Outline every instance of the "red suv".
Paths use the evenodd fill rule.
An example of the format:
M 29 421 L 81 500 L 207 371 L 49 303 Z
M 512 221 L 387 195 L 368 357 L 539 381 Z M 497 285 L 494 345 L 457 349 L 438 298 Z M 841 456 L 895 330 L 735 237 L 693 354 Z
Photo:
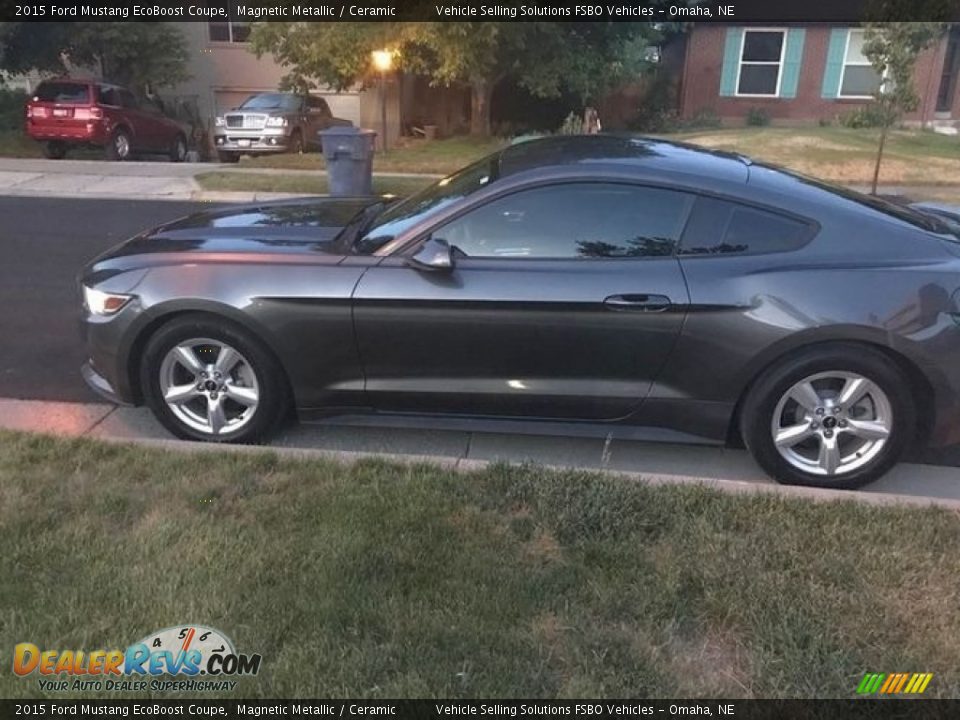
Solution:
M 127 89 L 106 83 L 71 79 L 59 79 L 42 82 L 26 106 L 26 132 L 32 138 L 45 144 L 45 156 L 55 159 L 62 159 L 71 147 L 92 146 L 104 148 L 108 160 L 127 160 L 135 153 L 163 153 L 175 162 L 184 161 L 187 151 L 187 137 L 182 125 L 164 115 L 159 106 L 148 101 L 140 101 Z

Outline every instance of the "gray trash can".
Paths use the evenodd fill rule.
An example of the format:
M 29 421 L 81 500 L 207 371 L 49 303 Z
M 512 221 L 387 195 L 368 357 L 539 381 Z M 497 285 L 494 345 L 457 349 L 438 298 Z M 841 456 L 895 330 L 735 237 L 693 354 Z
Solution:
M 372 195 L 372 163 L 375 145 L 376 131 L 344 126 L 336 126 L 317 132 L 320 138 L 328 176 L 330 194 L 342 196 Z

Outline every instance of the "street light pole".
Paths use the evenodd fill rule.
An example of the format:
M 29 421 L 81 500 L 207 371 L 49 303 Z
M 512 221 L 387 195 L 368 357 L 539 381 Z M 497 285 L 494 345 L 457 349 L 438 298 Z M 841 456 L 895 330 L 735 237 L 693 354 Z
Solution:
M 388 145 L 387 134 L 387 113 L 386 80 L 387 74 L 392 65 L 393 55 L 391 51 L 385 49 L 372 51 L 372 56 L 373 64 L 380 74 L 379 90 L 380 98 L 382 145 L 382 152 L 386 154 Z

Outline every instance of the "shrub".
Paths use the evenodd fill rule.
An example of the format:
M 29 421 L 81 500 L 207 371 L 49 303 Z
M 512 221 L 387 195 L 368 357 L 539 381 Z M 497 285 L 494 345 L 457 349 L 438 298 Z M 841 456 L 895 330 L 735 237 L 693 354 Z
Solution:
M 676 129 L 678 123 L 673 79 L 667 73 L 658 73 L 650 82 L 645 93 L 641 99 L 636 113 L 627 124 L 628 129 L 640 132 L 664 132 Z
M 759 127 L 768 126 L 770 123 L 770 118 L 769 114 L 764 108 L 752 107 L 747 112 L 745 120 L 747 126 L 754 127 Z
M 564 135 L 577 135 L 581 134 L 583 121 L 581 115 L 574 111 L 571 111 L 566 117 L 563 122 L 557 130 L 555 134 Z
M 19 130 L 24 128 L 25 106 L 28 99 L 28 94 L 20 90 L 0 87 L 0 131 Z
M 711 108 L 700 108 L 693 116 L 678 123 L 679 128 L 689 130 L 718 128 L 722 126 L 721 120 L 715 109 Z
M 856 129 L 881 127 L 884 123 L 883 113 L 874 105 L 870 104 L 856 109 L 838 116 L 837 120 L 839 125 L 843 127 Z

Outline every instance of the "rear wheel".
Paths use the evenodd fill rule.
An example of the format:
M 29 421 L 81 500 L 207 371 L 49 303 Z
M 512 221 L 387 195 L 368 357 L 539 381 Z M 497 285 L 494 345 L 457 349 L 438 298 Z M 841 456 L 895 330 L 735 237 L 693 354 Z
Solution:
M 764 470 L 781 483 L 832 488 L 856 488 L 876 480 L 896 463 L 915 434 L 916 410 L 907 379 L 884 354 L 865 346 L 837 345 L 807 351 L 772 368 L 759 379 L 744 402 L 740 429 L 747 447 Z
M 174 434 L 181 438 L 216 442 L 249 443 L 266 437 L 277 429 L 287 414 L 289 403 L 287 388 L 282 369 L 271 353 L 254 337 L 240 327 L 228 322 L 203 316 L 183 316 L 162 327 L 148 342 L 141 367 L 141 383 L 146 401 L 159 421 Z
M 50 159 L 62 159 L 66 156 L 68 148 L 65 142 L 59 141 L 52 141 L 44 144 L 44 155 Z
M 132 147 L 130 135 L 124 129 L 118 129 L 112 135 L 106 147 L 105 151 L 107 159 L 113 161 L 124 161 L 129 159 L 132 154 Z

